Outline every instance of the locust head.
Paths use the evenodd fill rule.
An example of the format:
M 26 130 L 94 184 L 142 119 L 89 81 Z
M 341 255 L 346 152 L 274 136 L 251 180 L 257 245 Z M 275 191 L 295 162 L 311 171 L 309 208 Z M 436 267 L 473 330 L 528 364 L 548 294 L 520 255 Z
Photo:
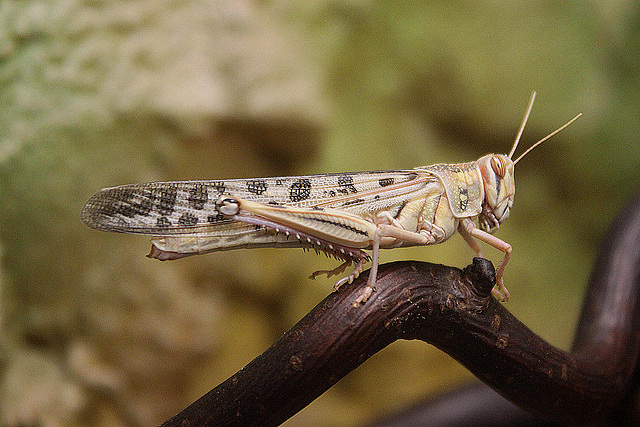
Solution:
M 514 161 L 506 155 L 498 154 L 491 154 L 483 157 L 478 160 L 478 164 L 483 178 L 485 198 L 479 218 L 480 227 L 487 232 L 493 232 L 503 222 L 509 217 L 511 206 L 512 208 L 515 191 L 514 172 Z
M 514 171 L 516 163 L 532 150 L 545 141 L 575 121 L 582 114 L 579 114 L 562 126 L 537 142 L 530 147 L 514 161 L 512 159 L 530 113 L 536 95 L 534 91 L 511 150 L 508 155 L 498 154 L 491 154 L 481 157 L 478 161 L 478 165 L 482 174 L 484 185 L 485 198 L 478 218 L 480 227 L 490 233 L 496 230 L 509 216 L 513 202 L 515 191 Z

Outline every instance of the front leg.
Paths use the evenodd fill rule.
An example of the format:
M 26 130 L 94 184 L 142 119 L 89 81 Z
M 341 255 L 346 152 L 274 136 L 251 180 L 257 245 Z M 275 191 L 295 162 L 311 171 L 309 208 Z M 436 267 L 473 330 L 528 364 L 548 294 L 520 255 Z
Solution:
M 496 272 L 496 283 L 497 289 L 491 290 L 495 297 L 502 301 L 508 301 L 510 297 L 510 293 L 504 285 L 503 276 L 505 268 L 510 258 L 512 250 L 512 246 L 506 242 L 490 234 L 483 230 L 477 228 L 471 219 L 466 218 L 461 223 L 459 227 L 459 231 L 473 250 L 480 256 L 480 246 L 471 237 L 480 240 L 501 251 L 505 254 L 503 259 Z

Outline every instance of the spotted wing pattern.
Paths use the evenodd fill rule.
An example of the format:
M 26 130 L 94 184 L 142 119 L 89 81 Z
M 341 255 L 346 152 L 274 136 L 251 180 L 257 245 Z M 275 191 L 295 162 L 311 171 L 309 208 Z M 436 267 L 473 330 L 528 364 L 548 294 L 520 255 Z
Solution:
M 329 207 L 360 215 L 365 215 L 402 206 L 412 198 L 412 194 L 438 179 L 428 171 L 419 169 L 403 171 L 382 171 L 266 178 L 196 181 L 158 182 L 126 185 L 103 189 L 90 198 L 83 208 L 82 219 L 89 226 L 100 230 L 163 236 L 201 234 L 212 236 L 229 236 L 251 233 L 264 234 L 264 230 L 256 230 L 254 226 L 229 220 L 218 212 L 216 202 L 221 195 L 228 195 L 263 203 L 296 207 Z

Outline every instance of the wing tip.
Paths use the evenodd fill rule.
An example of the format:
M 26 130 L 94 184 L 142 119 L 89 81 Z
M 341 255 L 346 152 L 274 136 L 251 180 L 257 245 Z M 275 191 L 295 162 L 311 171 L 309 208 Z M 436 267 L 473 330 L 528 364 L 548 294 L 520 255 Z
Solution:
M 107 198 L 110 189 L 103 189 L 93 195 L 83 206 L 80 216 L 83 223 L 91 228 L 102 231 L 121 231 L 122 225 L 116 223 L 117 217 L 108 214 L 108 209 L 106 208 L 109 204 Z
M 102 222 L 98 219 L 102 216 L 98 212 L 98 205 L 96 202 L 97 196 L 101 193 L 99 192 L 92 196 L 84 205 L 82 209 L 80 217 L 83 223 L 89 227 L 95 229 L 102 230 L 104 226 Z

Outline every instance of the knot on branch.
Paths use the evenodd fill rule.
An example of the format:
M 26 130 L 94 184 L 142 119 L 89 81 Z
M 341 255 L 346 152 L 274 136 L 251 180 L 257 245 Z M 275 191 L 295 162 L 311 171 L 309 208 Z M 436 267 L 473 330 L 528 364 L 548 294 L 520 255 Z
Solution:
M 479 297 L 484 299 L 489 297 L 495 284 L 496 276 L 495 268 L 489 260 L 479 257 L 473 257 L 473 263 L 463 269 L 463 274 L 471 291 Z

